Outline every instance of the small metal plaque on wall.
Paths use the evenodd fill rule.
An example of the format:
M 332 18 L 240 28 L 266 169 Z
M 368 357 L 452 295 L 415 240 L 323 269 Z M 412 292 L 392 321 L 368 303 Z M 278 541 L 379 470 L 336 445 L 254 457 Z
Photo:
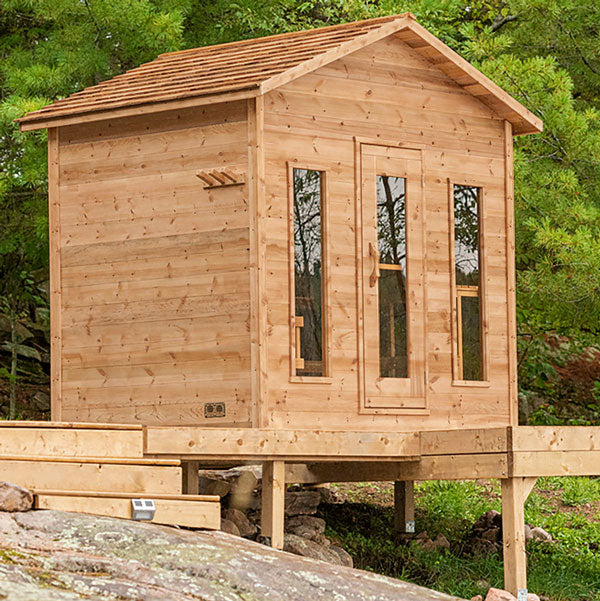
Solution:
M 208 402 L 204 404 L 204 418 L 221 418 L 226 416 L 226 402 Z

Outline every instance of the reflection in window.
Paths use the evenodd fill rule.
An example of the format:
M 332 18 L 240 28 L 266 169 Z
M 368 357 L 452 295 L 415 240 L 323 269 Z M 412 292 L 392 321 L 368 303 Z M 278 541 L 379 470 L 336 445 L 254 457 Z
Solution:
M 459 380 L 484 380 L 483 359 L 483 347 L 481 321 L 481 291 L 480 276 L 481 270 L 480 241 L 480 188 L 462 185 L 454 185 L 454 237 L 457 319 Z
M 407 351 L 407 314 L 406 291 L 406 243 L 405 178 L 379 175 L 377 179 L 377 207 L 379 264 L 380 276 L 378 284 L 379 306 L 380 376 L 394 378 L 408 378 Z
M 322 172 L 313 170 L 293 169 L 294 201 L 293 205 L 294 219 L 294 259 L 296 351 L 296 374 L 306 376 L 324 376 L 323 348 L 322 297 L 323 274 L 322 263 Z

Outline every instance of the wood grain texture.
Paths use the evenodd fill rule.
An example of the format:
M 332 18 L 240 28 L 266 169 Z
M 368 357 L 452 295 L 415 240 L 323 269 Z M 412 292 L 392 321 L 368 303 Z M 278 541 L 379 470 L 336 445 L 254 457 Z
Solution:
M 0 458 L 0 479 L 14 483 L 25 488 L 37 490 L 44 489 L 51 490 L 56 488 L 59 482 L 62 490 L 77 490 L 93 492 L 109 492 L 113 491 L 137 493 L 181 493 L 181 468 L 176 466 L 139 465 L 118 463 L 82 462 L 75 459 L 68 461 L 58 461 L 55 457 L 42 461 L 39 457 L 31 460 Z
M 62 285 L 60 202 L 60 158 L 59 154 L 60 134 L 59 128 L 50 128 L 48 132 L 48 195 L 49 217 L 49 250 L 50 258 L 49 265 L 50 287 L 50 340 L 51 362 L 50 377 L 51 399 L 51 418 L 56 421 L 62 421 L 61 404 L 62 379 Z
M 246 458 L 267 456 L 296 457 L 301 458 L 311 456 L 326 459 L 338 457 L 397 458 L 418 456 L 420 452 L 419 437 L 417 433 L 381 432 L 343 432 L 312 430 L 280 430 L 199 428 L 190 427 L 168 428 L 151 426 L 147 428 L 145 454 L 152 455 L 198 456 L 219 458 L 230 457 Z
M 526 550 L 524 505 L 526 497 L 524 493 L 524 478 L 505 478 L 501 480 L 502 502 L 502 524 L 504 568 L 504 588 L 516 597 L 519 595 L 519 591 L 527 590 L 527 561 Z
M 156 509 L 154 517 L 150 522 L 159 524 L 176 525 L 193 528 L 215 530 L 220 529 L 220 505 L 218 497 L 214 500 L 195 500 L 182 497 L 162 498 L 150 495 L 140 495 L 122 496 L 109 494 L 99 495 L 82 494 L 72 495 L 47 491 L 38 491 L 35 495 L 35 508 L 74 512 L 128 519 L 132 517 L 131 498 L 149 498 L 154 501 Z
M 95 457 L 118 457 L 141 458 L 143 454 L 143 430 L 120 430 L 76 428 L 48 428 L 43 424 L 39 427 L 22 428 L 18 427 L 3 427 L 0 431 L 0 457 L 26 455 L 34 457 L 42 456 Z
M 285 463 L 282 461 L 270 461 L 263 463 L 262 480 L 261 531 L 262 535 L 270 538 L 271 546 L 276 549 L 282 549 L 284 544 L 285 495 L 286 490 L 285 469 Z
M 194 424 L 247 425 L 250 419 L 250 285 L 248 192 L 246 184 L 206 189 L 196 175 L 199 169 L 231 170 L 244 180 L 248 167 L 246 114 L 237 102 L 196 111 L 182 109 L 143 119 L 122 120 L 119 134 L 105 123 L 90 123 L 66 128 L 61 140 L 59 237 L 62 308 L 60 312 L 61 361 L 60 399 L 63 419 L 125 423 Z M 205 403 L 221 403 L 225 414 L 205 411 Z
M 507 426 L 510 422 L 505 187 L 505 122 L 448 76 L 439 67 L 400 39 L 386 38 L 276 89 L 265 96 L 265 154 L 268 202 L 265 222 L 268 320 L 268 427 L 370 430 L 435 430 Z M 424 373 L 427 409 L 374 407 L 371 413 L 359 409 L 364 392 L 364 370 L 373 368 L 363 350 L 362 336 L 377 326 L 373 319 L 364 320 L 365 304 L 358 292 L 368 284 L 368 246 L 363 239 L 366 226 L 355 181 L 364 181 L 362 147 L 381 149 L 372 169 L 381 173 L 390 148 L 414 149 L 422 154 L 421 182 L 424 231 L 421 288 L 427 292 L 421 305 L 425 313 L 425 359 Z M 327 171 L 330 228 L 325 243 L 329 249 L 331 333 L 329 380 L 312 384 L 292 379 L 283 367 L 292 364 L 293 340 L 289 316 L 291 299 L 289 267 L 290 237 L 289 210 L 279 200 L 289 193 L 289 168 L 316 168 Z M 467 385 L 452 378 L 451 312 L 448 178 L 463 181 L 476 180 L 485 192 L 486 272 L 489 381 L 485 386 Z M 412 87 L 405 90 L 402 85 L 412 79 Z

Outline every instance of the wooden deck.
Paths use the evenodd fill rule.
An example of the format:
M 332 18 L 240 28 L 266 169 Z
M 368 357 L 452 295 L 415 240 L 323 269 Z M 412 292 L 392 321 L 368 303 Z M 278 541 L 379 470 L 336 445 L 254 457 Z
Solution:
M 523 505 L 539 476 L 600 476 L 600 427 L 511 427 L 445 431 L 400 432 L 367 432 L 181 427 L 43 422 L 0 422 L 0 478 L 34 490 L 36 508 L 60 509 L 126 518 L 131 516 L 131 498 L 153 499 L 157 508 L 153 522 L 213 529 L 220 528 L 219 497 L 198 496 L 198 467 L 263 463 L 262 535 L 270 537 L 273 547 L 283 547 L 285 489 L 288 483 L 310 484 L 355 481 L 395 481 L 397 526 L 401 529 L 414 521 L 413 484 L 415 480 L 498 478 L 502 485 L 503 527 L 506 588 L 516 594 L 526 589 L 526 560 Z

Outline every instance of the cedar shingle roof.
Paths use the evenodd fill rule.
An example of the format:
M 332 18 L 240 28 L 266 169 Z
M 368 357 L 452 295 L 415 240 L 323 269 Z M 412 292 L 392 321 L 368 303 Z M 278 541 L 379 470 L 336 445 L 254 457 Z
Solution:
M 321 28 L 161 54 L 156 59 L 108 80 L 59 100 L 18 120 L 24 130 L 48 127 L 64 117 L 74 117 L 151 104 L 245 91 L 252 95 L 263 93 L 280 85 L 304 72 L 308 72 L 374 41 L 399 32 L 405 33 L 403 39 L 417 51 L 428 50 L 427 59 L 435 58 L 436 49 L 431 46 L 432 42 L 441 47 L 441 54 L 451 53 L 450 65 L 455 71 L 458 59 L 460 80 L 454 74 L 448 73 L 464 87 L 477 85 L 483 89 L 472 90 L 484 103 L 489 96 L 489 103 L 495 110 L 505 108 L 505 117 L 515 125 L 515 133 L 530 133 L 541 130 L 541 121 L 415 22 L 412 14 L 397 15 Z M 429 41 L 423 39 L 423 35 L 429 36 Z M 469 72 L 465 72 L 465 65 L 469 67 Z

